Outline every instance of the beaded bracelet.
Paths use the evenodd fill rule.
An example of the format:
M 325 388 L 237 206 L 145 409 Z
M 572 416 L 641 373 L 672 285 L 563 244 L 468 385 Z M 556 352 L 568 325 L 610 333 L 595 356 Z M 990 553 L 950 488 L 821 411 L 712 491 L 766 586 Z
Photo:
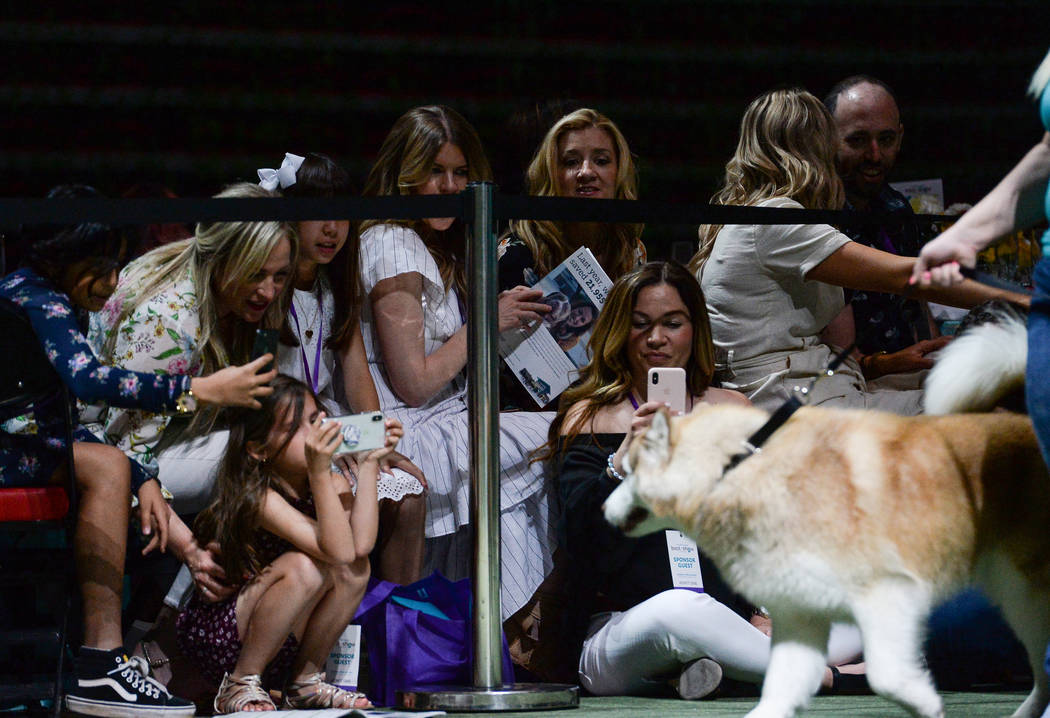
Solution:
M 622 482 L 626 479 L 615 469 L 614 462 L 615 452 L 610 454 L 609 454 L 607 462 L 607 474 L 612 478 Z

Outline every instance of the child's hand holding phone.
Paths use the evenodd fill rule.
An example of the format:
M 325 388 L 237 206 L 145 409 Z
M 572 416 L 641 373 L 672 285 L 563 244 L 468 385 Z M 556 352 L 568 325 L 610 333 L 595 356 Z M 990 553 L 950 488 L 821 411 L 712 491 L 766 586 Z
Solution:
M 332 421 L 326 421 L 326 414 L 322 411 L 311 424 L 304 445 L 309 478 L 328 476 L 331 472 L 332 457 L 342 444 L 342 439 L 339 423 Z
M 383 446 L 372 451 L 365 457 L 365 461 L 373 461 L 377 462 L 393 453 L 404 433 L 402 424 L 399 420 L 392 418 L 387 418 L 384 423 L 385 431 L 385 438 Z

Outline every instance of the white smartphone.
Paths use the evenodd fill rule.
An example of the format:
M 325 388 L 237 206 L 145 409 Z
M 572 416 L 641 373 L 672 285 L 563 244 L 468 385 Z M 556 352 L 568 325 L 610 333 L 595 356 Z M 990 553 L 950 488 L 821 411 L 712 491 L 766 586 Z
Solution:
M 382 447 L 385 442 L 385 424 L 383 415 L 379 412 L 368 412 L 360 414 L 325 418 L 324 422 L 334 421 L 341 425 L 341 432 L 342 442 L 334 455 L 366 451 Z
M 656 401 L 667 404 L 673 413 L 685 413 L 687 402 L 686 374 L 684 369 L 679 367 L 655 367 L 648 370 L 647 401 Z

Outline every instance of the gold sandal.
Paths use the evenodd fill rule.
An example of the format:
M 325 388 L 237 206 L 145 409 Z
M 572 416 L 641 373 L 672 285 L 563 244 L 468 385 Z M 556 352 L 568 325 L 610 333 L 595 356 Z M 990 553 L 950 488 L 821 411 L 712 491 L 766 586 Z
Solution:
M 282 709 L 324 709 L 329 708 L 350 709 L 373 708 L 372 704 L 364 693 L 348 691 L 325 682 L 325 672 L 320 672 L 309 675 L 302 681 L 288 683 L 283 692 Z M 308 693 L 303 693 L 304 689 L 311 689 Z M 363 700 L 363 705 L 357 704 Z
M 237 679 L 226 672 L 223 679 L 218 692 L 213 702 L 213 709 L 216 714 L 236 713 L 252 703 L 267 705 L 272 709 L 277 709 L 269 695 L 262 687 L 260 674 L 249 674 Z

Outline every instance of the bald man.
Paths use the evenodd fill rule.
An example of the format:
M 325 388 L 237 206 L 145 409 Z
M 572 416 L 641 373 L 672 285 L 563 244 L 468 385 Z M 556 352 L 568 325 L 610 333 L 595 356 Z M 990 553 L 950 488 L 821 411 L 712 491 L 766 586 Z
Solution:
M 838 136 L 836 166 L 844 186 L 848 209 L 870 213 L 870 221 L 844 230 L 854 241 L 899 255 L 916 256 L 924 240 L 907 199 L 887 184 L 900 149 L 903 132 L 899 109 L 893 91 L 883 82 L 867 75 L 855 75 L 836 84 L 824 101 L 835 120 Z M 930 326 L 919 302 L 902 300 L 890 295 L 855 290 L 848 298 L 854 316 L 836 319 L 836 324 L 854 325 L 860 353 L 859 360 L 866 377 L 871 379 L 931 367 L 932 361 L 928 354 L 943 345 L 942 340 L 930 340 Z M 849 339 L 854 332 L 848 330 L 842 335 Z
M 877 209 L 890 198 L 906 202 L 901 195 L 888 186 L 888 177 L 894 166 L 901 144 L 903 132 L 898 105 L 892 92 L 886 84 L 869 76 L 858 75 L 839 82 L 824 101 L 834 117 L 839 136 L 836 158 L 837 169 L 843 181 L 849 203 L 856 210 Z

